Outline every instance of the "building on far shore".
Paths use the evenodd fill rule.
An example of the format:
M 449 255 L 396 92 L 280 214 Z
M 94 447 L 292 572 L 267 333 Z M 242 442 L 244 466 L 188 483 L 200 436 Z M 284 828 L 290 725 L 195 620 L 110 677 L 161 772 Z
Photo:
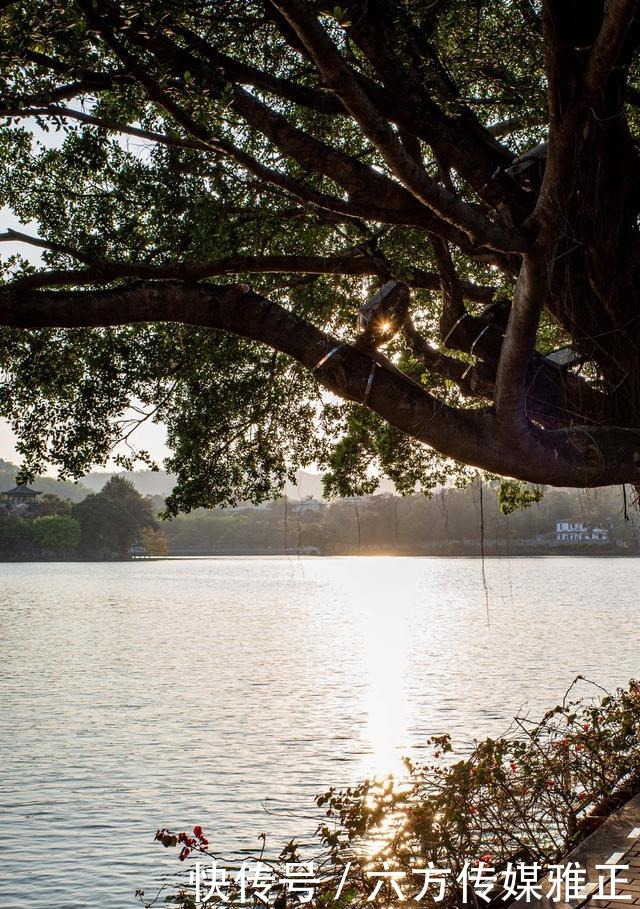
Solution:
M 597 526 L 590 527 L 584 522 L 579 522 L 565 520 L 556 522 L 556 528 L 555 537 L 557 542 L 607 543 L 609 540 L 609 533 L 607 529 Z
M 327 505 L 323 502 L 309 498 L 299 501 L 293 501 L 288 505 L 292 514 L 317 513 L 323 511 L 326 506 Z
M 29 519 L 37 517 L 40 511 L 40 505 L 38 498 L 42 493 L 32 489 L 24 484 L 22 484 L 2 493 L 2 503 L 7 514 L 11 517 Z

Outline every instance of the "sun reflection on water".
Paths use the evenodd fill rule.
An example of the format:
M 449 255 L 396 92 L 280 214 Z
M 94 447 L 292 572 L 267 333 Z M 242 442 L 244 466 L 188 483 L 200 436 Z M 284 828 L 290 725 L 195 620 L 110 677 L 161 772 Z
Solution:
M 363 659 L 363 679 L 365 683 L 361 697 L 361 705 L 367 718 L 363 734 L 367 755 L 365 773 L 379 782 L 366 799 L 369 808 L 380 799 L 392 798 L 393 793 L 405 788 L 406 769 L 403 760 L 409 749 L 411 719 L 408 692 L 411 686 L 410 678 L 414 640 L 410 615 L 402 599 L 402 589 L 392 582 L 383 558 L 374 564 L 365 586 L 361 572 L 355 582 L 345 578 L 345 593 L 350 600 L 355 635 L 359 637 Z M 361 845 L 364 859 L 372 862 L 393 857 L 389 854 L 407 823 L 406 815 L 391 811 L 384 819 L 378 830 Z
M 378 777 L 403 773 L 402 756 L 409 738 L 408 690 L 412 642 L 411 625 L 401 600 L 402 592 L 391 580 L 385 566 L 386 560 L 380 559 L 363 587 L 362 573 L 350 591 L 359 608 L 353 610 L 352 615 L 357 626 L 354 630 L 361 640 L 365 686 L 362 703 L 367 717 L 365 736 L 368 741 L 369 772 Z
M 408 716 L 406 694 L 407 657 L 409 644 L 408 630 L 389 613 L 375 612 L 365 630 L 368 677 L 367 708 L 368 714 L 367 731 L 376 775 L 397 774 L 402 771 L 402 755 L 399 749 L 399 744 L 408 740 Z

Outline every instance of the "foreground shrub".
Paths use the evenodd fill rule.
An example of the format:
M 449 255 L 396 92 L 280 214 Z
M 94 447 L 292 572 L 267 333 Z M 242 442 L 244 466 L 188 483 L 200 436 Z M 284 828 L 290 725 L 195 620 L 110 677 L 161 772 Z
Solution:
M 181 861 L 196 858 L 205 870 L 199 905 L 240 903 L 265 906 L 265 902 L 279 909 L 304 903 L 360 906 L 383 905 L 417 898 L 425 882 L 425 874 L 416 874 L 417 869 L 448 869 L 442 885 L 429 888 L 418 901 L 452 908 L 466 902 L 487 905 L 486 901 L 464 890 L 465 874 L 481 866 L 495 871 L 496 884 L 488 895 L 505 903 L 504 871 L 523 863 L 541 870 L 558 862 L 608 814 L 640 789 L 640 684 L 632 679 L 628 689 L 586 700 L 571 697 L 572 687 L 560 704 L 547 712 L 538 723 L 519 716 L 504 736 L 479 742 L 470 752 L 457 758 L 448 735 L 429 740 L 434 750 L 432 763 L 419 765 L 407 759 L 405 779 L 368 780 L 344 790 L 331 789 L 316 800 L 324 815 L 318 827 L 319 847 L 316 855 L 302 853 L 292 841 L 275 860 L 257 859 L 274 877 L 268 893 L 261 898 L 257 880 L 254 888 L 240 865 L 226 889 L 219 887 L 207 897 L 215 856 L 200 826 L 191 835 L 162 830 L 155 836 L 165 847 L 179 846 Z M 313 863 L 313 894 L 290 885 L 292 863 Z M 177 884 L 169 900 L 184 906 L 195 906 L 195 888 Z M 402 888 L 394 886 L 388 873 L 380 887 L 381 871 L 399 872 Z

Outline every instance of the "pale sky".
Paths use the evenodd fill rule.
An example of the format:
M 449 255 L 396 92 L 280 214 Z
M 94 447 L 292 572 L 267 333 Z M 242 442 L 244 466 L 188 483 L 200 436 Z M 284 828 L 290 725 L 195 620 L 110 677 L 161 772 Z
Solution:
M 0 419 L 0 458 L 12 462 L 17 463 L 19 457 L 15 449 L 15 439 L 6 421 Z
M 169 455 L 169 450 L 166 446 L 166 428 L 162 425 L 145 423 L 137 430 L 130 440 L 136 448 L 147 450 L 157 461 L 161 468 L 164 458 Z M 8 423 L 4 420 L 0 420 L 0 458 L 18 464 L 21 458 L 15 448 L 15 437 Z M 111 469 L 121 469 L 112 463 Z M 54 475 L 55 471 L 46 471 Z M 144 465 L 140 465 L 140 469 L 144 469 Z

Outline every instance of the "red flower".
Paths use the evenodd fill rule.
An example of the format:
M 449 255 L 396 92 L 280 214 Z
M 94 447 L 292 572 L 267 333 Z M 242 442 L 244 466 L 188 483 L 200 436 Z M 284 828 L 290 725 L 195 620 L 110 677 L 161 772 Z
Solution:
M 517 769 L 517 764 L 511 761 L 510 768 L 512 771 L 516 771 Z
M 190 856 L 191 850 L 185 846 L 182 850 L 179 856 L 180 861 L 183 861 Z
M 492 860 L 492 855 L 487 853 L 481 856 L 480 855 L 479 861 L 486 864 L 491 862 Z
M 203 830 L 201 825 L 196 825 L 193 829 L 194 834 L 198 839 L 202 839 L 203 835 Z

